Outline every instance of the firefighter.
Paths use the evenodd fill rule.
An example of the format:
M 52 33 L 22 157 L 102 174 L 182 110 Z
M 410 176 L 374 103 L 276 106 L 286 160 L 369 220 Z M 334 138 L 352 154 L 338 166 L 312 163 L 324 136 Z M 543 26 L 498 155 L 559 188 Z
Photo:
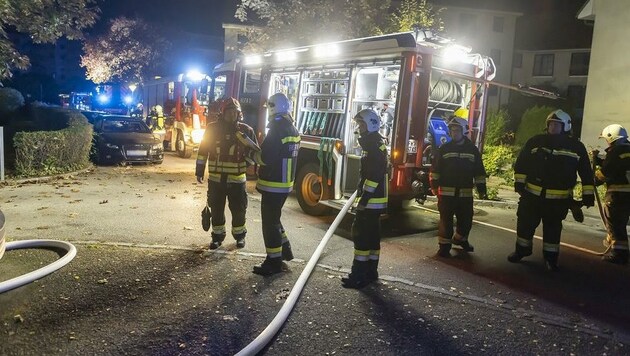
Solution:
M 480 199 L 487 199 L 486 172 L 478 149 L 467 136 L 469 135 L 468 123 L 465 119 L 452 115 L 447 123 L 451 140 L 438 148 L 431 167 L 430 178 L 432 190 L 438 197 L 438 208 L 440 215 L 438 231 L 438 257 L 450 257 L 451 244 L 460 245 L 465 252 L 474 252 L 474 247 L 468 242 L 468 236 L 472 226 L 473 212 L 473 187 L 475 185 Z M 458 219 L 454 230 L 454 215 Z
M 387 177 L 387 150 L 382 137 L 379 132 L 381 121 L 380 116 L 374 111 L 370 109 L 363 109 L 353 119 L 358 126 L 359 136 L 358 140 L 362 150 L 355 219 L 353 223 L 351 233 L 354 244 L 354 255 L 351 272 L 347 277 L 342 278 L 342 287 L 359 289 L 377 280 L 379 275 L 377 271 L 380 254 L 380 241 L 381 237 L 380 214 L 385 213 L 387 206 L 387 185 L 389 181 Z
M 213 250 L 220 247 L 226 236 L 225 202 L 227 197 L 229 210 L 232 215 L 232 227 L 231 232 L 236 241 L 236 247 L 241 248 L 245 247 L 246 227 L 246 210 L 248 203 L 246 188 L 246 170 L 248 165 L 246 157 L 258 149 L 254 132 L 252 128 L 241 122 L 242 114 L 240 104 L 236 99 L 231 98 L 224 101 L 218 121 L 208 124 L 204 133 L 203 139 L 198 151 L 195 174 L 199 183 L 203 182 L 206 163 L 208 163 L 208 180 L 207 203 L 210 208 L 212 217 L 212 241 L 209 248 Z
M 629 252 L 627 228 L 630 212 L 630 145 L 626 129 L 616 123 L 603 129 L 600 138 L 604 138 L 607 143 L 606 156 L 603 161 L 598 157 L 599 151 L 593 151 L 593 157 L 596 163 L 602 167 L 595 172 L 596 184 L 606 183 L 607 188 L 604 200 L 604 218 L 608 235 L 604 243 L 611 247 L 610 252 L 602 257 L 604 261 L 617 264 L 628 264 Z
M 283 206 L 294 184 L 300 140 L 300 136 L 294 125 L 291 113 L 291 103 L 285 94 L 277 93 L 269 98 L 267 103 L 268 111 L 268 130 L 267 135 L 261 145 L 261 151 L 257 153 L 255 161 L 260 164 L 256 188 L 261 194 L 261 212 L 263 236 L 267 256 L 262 264 L 253 268 L 253 273 L 260 275 L 267 276 L 282 272 L 283 268 L 282 260 L 291 261 L 293 257 L 290 243 L 285 230 L 280 220 Z
M 562 226 L 562 222 L 566 217 L 573 198 L 573 189 L 576 184 L 576 172 L 581 177 L 582 193 L 582 204 L 587 207 L 594 206 L 594 185 L 593 174 L 585 147 L 580 141 L 570 135 L 572 125 L 570 116 L 562 110 L 557 110 L 550 113 L 546 120 L 546 133 L 536 135 L 529 139 L 521 151 L 514 165 L 515 190 L 520 196 L 517 212 L 517 237 L 515 251 L 507 257 L 509 262 L 516 263 L 523 258 L 532 254 L 532 242 L 535 230 L 542 220 L 543 227 L 543 254 L 546 268 L 551 271 L 557 271 Z

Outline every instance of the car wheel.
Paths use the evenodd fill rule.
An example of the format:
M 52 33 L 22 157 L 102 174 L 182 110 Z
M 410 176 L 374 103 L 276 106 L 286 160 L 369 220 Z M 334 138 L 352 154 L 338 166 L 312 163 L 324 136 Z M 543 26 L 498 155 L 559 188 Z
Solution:
M 192 155 L 192 147 L 186 144 L 182 131 L 178 131 L 176 143 L 176 149 L 178 156 L 182 157 L 183 158 L 190 158 Z
M 325 215 L 330 213 L 331 209 L 327 206 L 318 203 L 322 199 L 327 199 L 329 196 L 329 188 L 324 184 L 322 184 L 319 174 L 319 166 L 314 163 L 307 163 L 298 172 L 295 185 L 297 198 L 300 206 L 304 212 L 310 215 L 317 216 Z

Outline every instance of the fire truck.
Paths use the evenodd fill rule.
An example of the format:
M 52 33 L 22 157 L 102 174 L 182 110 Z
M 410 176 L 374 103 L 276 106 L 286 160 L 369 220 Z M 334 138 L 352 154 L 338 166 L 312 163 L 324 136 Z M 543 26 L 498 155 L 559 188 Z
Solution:
M 360 110 L 368 108 L 377 111 L 382 117 L 381 133 L 386 139 L 390 166 L 389 209 L 399 209 L 404 201 L 414 199 L 423 201 L 429 192 L 428 175 L 432 150 L 448 140 L 446 118 L 455 113 L 467 119 L 472 141 L 482 150 L 488 87 L 495 74 L 495 67 L 491 58 L 472 53 L 470 49 L 421 31 L 420 33 L 400 33 L 275 51 L 243 58 L 215 67 L 215 76 L 226 77 L 226 95 L 236 97 L 246 104 L 256 108 L 255 125 L 260 141 L 264 138 L 267 113 L 263 102 L 273 94 L 281 91 L 292 101 L 295 124 L 301 135 L 295 190 L 301 208 L 308 214 L 319 215 L 326 213 L 331 207 L 339 208 L 358 187 L 361 152 L 352 119 Z
M 225 80 L 214 80 L 208 75 L 193 71 L 188 73 L 170 77 L 156 77 L 146 82 L 143 86 L 143 116 L 146 117 L 151 114 L 151 110 L 157 105 L 161 106 L 166 117 L 165 129 L 153 131 L 162 136 L 165 149 L 177 152 L 180 157 L 189 158 L 198 148 L 204 133 L 206 123 L 215 119 L 211 113 L 215 113 L 219 110 L 211 106 L 217 102 L 216 99 L 224 96 Z

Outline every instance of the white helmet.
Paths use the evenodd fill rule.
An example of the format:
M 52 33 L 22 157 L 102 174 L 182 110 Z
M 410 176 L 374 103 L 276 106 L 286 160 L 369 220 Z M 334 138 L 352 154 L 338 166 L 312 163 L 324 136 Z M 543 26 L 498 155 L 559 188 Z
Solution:
M 362 121 L 366 124 L 368 132 L 375 132 L 379 131 L 381 124 L 381 119 L 379 115 L 373 110 L 369 109 L 364 109 L 357 113 L 353 120 L 358 121 Z
M 600 133 L 600 138 L 604 138 L 609 145 L 618 140 L 623 139 L 627 140 L 628 136 L 627 132 L 625 128 L 618 124 L 613 124 L 608 126 L 603 129 L 601 135 Z
M 563 126 L 563 131 L 566 132 L 570 132 L 570 131 L 572 127 L 572 122 L 571 117 L 567 113 L 562 110 L 559 109 L 549 114 L 546 120 L 546 124 L 548 127 L 549 122 L 552 121 L 558 122 L 562 124 Z
M 452 117 L 448 123 L 447 125 L 450 129 L 451 126 L 457 126 L 461 127 L 463 136 L 467 136 L 469 134 L 468 121 L 460 117 Z
M 270 116 L 274 116 L 282 114 L 288 114 L 291 110 L 291 103 L 285 94 L 281 93 L 276 93 L 269 98 L 267 104 L 268 109 L 269 107 L 269 112 Z

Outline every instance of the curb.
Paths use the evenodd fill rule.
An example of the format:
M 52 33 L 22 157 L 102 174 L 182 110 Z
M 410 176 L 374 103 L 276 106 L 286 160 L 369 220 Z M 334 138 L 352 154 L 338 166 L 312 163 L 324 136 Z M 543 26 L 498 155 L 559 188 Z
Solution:
M 93 164 L 88 167 L 77 171 L 68 172 L 50 176 L 39 177 L 35 177 L 16 179 L 5 179 L 4 181 L 0 181 L 0 186 L 8 186 L 20 184 L 30 184 L 47 182 L 53 180 L 62 179 L 66 179 L 72 176 L 76 175 L 90 172 L 96 168 Z

